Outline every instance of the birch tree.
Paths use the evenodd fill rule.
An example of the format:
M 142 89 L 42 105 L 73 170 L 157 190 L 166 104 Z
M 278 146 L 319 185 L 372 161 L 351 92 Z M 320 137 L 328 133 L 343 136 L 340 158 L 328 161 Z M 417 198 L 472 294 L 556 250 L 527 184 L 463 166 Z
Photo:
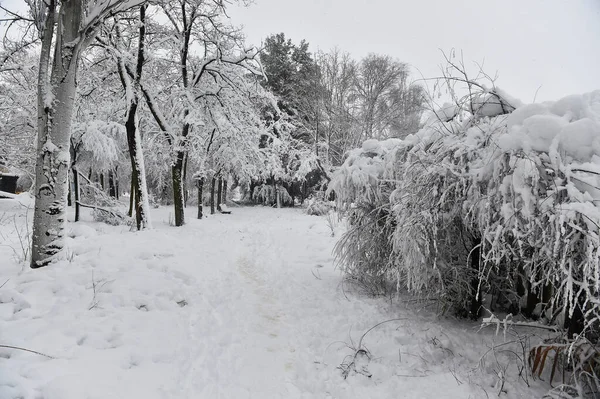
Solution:
M 57 0 L 26 0 L 41 41 L 38 78 L 37 113 L 38 127 L 34 222 L 33 226 L 31 267 L 35 268 L 45 266 L 59 257 L 64 246 L 63 238 L 66 221 L 66 209 L 68 190 L 68 174 L 70 159 L 69 153 L 72 117 L 77 85 L 76 80 L 79 56 L 94 37 L 100 25 L 108 14 L 128 8 L 141 2 L 137 0 L 95 0 L 90 1 L 76 0 L 61 1 Z

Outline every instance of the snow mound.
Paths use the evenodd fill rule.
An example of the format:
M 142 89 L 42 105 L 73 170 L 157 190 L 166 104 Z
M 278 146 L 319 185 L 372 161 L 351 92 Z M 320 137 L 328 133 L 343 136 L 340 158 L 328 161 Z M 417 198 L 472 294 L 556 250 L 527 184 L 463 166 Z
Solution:
M 376 192 L 364 192 L 364 190 L 375 185 L 378 180 L 383 177 L 384 173 L 389 167 L 386 157 L 400 148 L 406 145 L 405 141 L 398 139 L 392 138 L 380 141 L 373 139 L 367 140 L 362 144 L 361 148 L 350 151 L 343 165 L 337 170 L 334 178 L 330 184 L 328 190 L 338 193 L 353 193 L 344 198 L 344 202 L 351 203 L 362 194 L 366 194 L 367 196 L 376 195 Z
M 507 132 L 498 138 L 498 144 L 504 152 L 523 150 L 549 153 L 553 150 L 564 156 L 568 157 L 568 161 L 589 162 L 594 155 L 600 156 L 600 90 L 582 95 L 574 95 L 566 97 L 553 103 L 531 104 L 515 110 L 507 119 Z

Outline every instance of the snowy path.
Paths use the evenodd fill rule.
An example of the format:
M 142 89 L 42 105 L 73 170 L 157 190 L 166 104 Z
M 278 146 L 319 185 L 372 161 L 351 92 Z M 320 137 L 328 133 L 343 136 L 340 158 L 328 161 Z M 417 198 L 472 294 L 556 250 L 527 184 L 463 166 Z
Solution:
M 155 398 L 478 398 L 494 392 L 494 379 L 467 382 L 473 363 L 462 356 L 473 344 L 459 328 L 442 324 L 430 315 L 416 315 L 382 300 L 342 292 L 340 274 L 334 269 L 331 251 L 335 242 L 324 218 L 307 216 L 299 210 L 258 208 L 244 208 L 200 221 L 191 219 L 184 228 L 169 227 L 167 209 L 155 210 L 153 231 L 137 233 L 93 223 L 73 225 L 70 261 L 36 272 L 27 270 L 14 276 L 0 292 L 0 342 L 34 349 L 57 357 L 51 360 L 20 352 L 0 350 L 0 397 L 42 399 Z M 359 358 L 372 378 L 354 373 L 344 380 L 338 368 L 364 332 L 379 322 L 399 318 L 370 332 L 363 342 L 373 356 L 370 362 Z M 11 273 L 3 270 L 1 278 Z

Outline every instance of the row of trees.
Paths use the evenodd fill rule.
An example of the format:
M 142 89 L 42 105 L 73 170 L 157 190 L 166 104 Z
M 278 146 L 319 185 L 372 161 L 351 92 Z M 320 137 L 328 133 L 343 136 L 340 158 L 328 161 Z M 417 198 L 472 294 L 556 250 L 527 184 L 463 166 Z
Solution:
M 245 47 L 242 33 L 227 22 L 225 3 L 215 0 L 172 0 L 148 4 L 141 0 L 51 1 L 27 0 L 28 13 L 19 13 L 2 7 L 7 30 L 0 56 L 0 125 L 3 144 L 0 154 L 1 162 L 36 180 L 33 191 L 36 198 L 33 235 L 32 267 L 44 266 L 60 256 L 63 244 L 67 199 L 75 205 L 77 221 L 80 206 L 107 207 L 117 204 L 106 197 L 118 197 L 120 192 L 130 192 L 130 211 L 138 229 L 150 228 L 149 207 L 152 197 L 174 204 L 174 225 L 184 225 L 187 197 L 198 188 L 198 201 L 201 206 L 204 189 L 230 181 L 257 201 L 276 204 L 293 203 L 294 190 L 306 196 L 308 186 L 326 183 L 329 166 L 341 163 L 344 152 L 365 138 L 395 136 L 418 125 L 423 99 L 422 89 L 409 83 L 407 66 L 386 57 L 372 55 L 358 63 L 336 50 L 312 56 L 305 41 L 296 46 L 282 34 L 267 37 L 263 51 Z
M 372 54 L 357 62 L 349 54 L 336 49 L 326 52 L 317 52 L 313 57 L 308 51 L 308 43 L 302 41 L 296 46 L 281 33 L 266 38 L 265 49 L 260 56 L 268 80 L 265 85 L 278 97 L 280 108 L 299 126 L 294 135 L 313 145 L 315 153 L 332 165 L 340 165 L 345 153 L 369 138 L 383 139 L 391 137 L 401 137 L 418 130 L 425 100 L 424 89 L 410 80 L 409 66 L 387 56 Z
M 258 84 L 260 73 L 256 50 L 244 48 L 241 34 L 227 23 L 224 4 L 218 1 L 186 0 L 165 2 L 152 6 L 137 2 L 108 1 L 88 2 L 40 2 L 31 0 L 27 16 L 4 10 L 11 28 L 5 38 L 2 62 L 2 83 L 7 89 L 2 97 L 2 131 L 7 130 L 4 162 L 25 169 L 32 167 L 20 149 L 30 148 L 37 128 L 35 205 L 32 267 L 44 266 L 61 254 L 68 190 L 74 189 L 74 203 L 81 205 L 78 182 L 96 180 L 105 183 L 111 195 L 118 195 L 118 182 L 130 180 L 132 206 L 138 229 L 150 227 L 148 185 L 156 192 L 170 191 L 174 205 L 175 225 L 184 225 L 185 184 L 191 184 L 190 174 L 198 180 L 208 175 L 214 178 L 234 173 L 239 180 L 247 179 L 277 165 L 270 164 L 272 147 L 259 152 L 257 144 L 261 136 L 270 134 L 271 127 L 263 122 L 262 113 L 269 108 L 278 113 L 273 97 Z M 150 182 L 146 181 L 145 159 L 148 149 L 152 151 Z

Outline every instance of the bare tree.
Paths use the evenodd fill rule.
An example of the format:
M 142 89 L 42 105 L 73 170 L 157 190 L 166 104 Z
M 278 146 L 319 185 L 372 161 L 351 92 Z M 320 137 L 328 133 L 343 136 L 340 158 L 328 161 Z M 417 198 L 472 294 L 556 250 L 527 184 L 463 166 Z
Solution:
M 353 148 L 358 144 L 356 138 L 360 132 L 357 128 L 356 120 L 353 107 L 352 98 L 356 76 L 356 63 L 349 54 L 336 48 L 327 53 L 319 53 L 316 58 L 321 73 L 322 99 L 324 116 L 323 125 L 324 137 L 326 141 L 327 159 L 330 164 L 340 164 L 344 154 L 348 149 Z
M 360 107 L 360 117 L 362 125 L 363 139 L 375 138 L 380 139 L 403 134 L 399 129 L 416 124 L 420 118 L 421 106 L 424 100 L 421 89 L 408 83 L 409 73 L 408 65 L 394 60 L 388 56 L 370 54 L 360 62 L 356 76 L 355 87 L 358 103 Z

